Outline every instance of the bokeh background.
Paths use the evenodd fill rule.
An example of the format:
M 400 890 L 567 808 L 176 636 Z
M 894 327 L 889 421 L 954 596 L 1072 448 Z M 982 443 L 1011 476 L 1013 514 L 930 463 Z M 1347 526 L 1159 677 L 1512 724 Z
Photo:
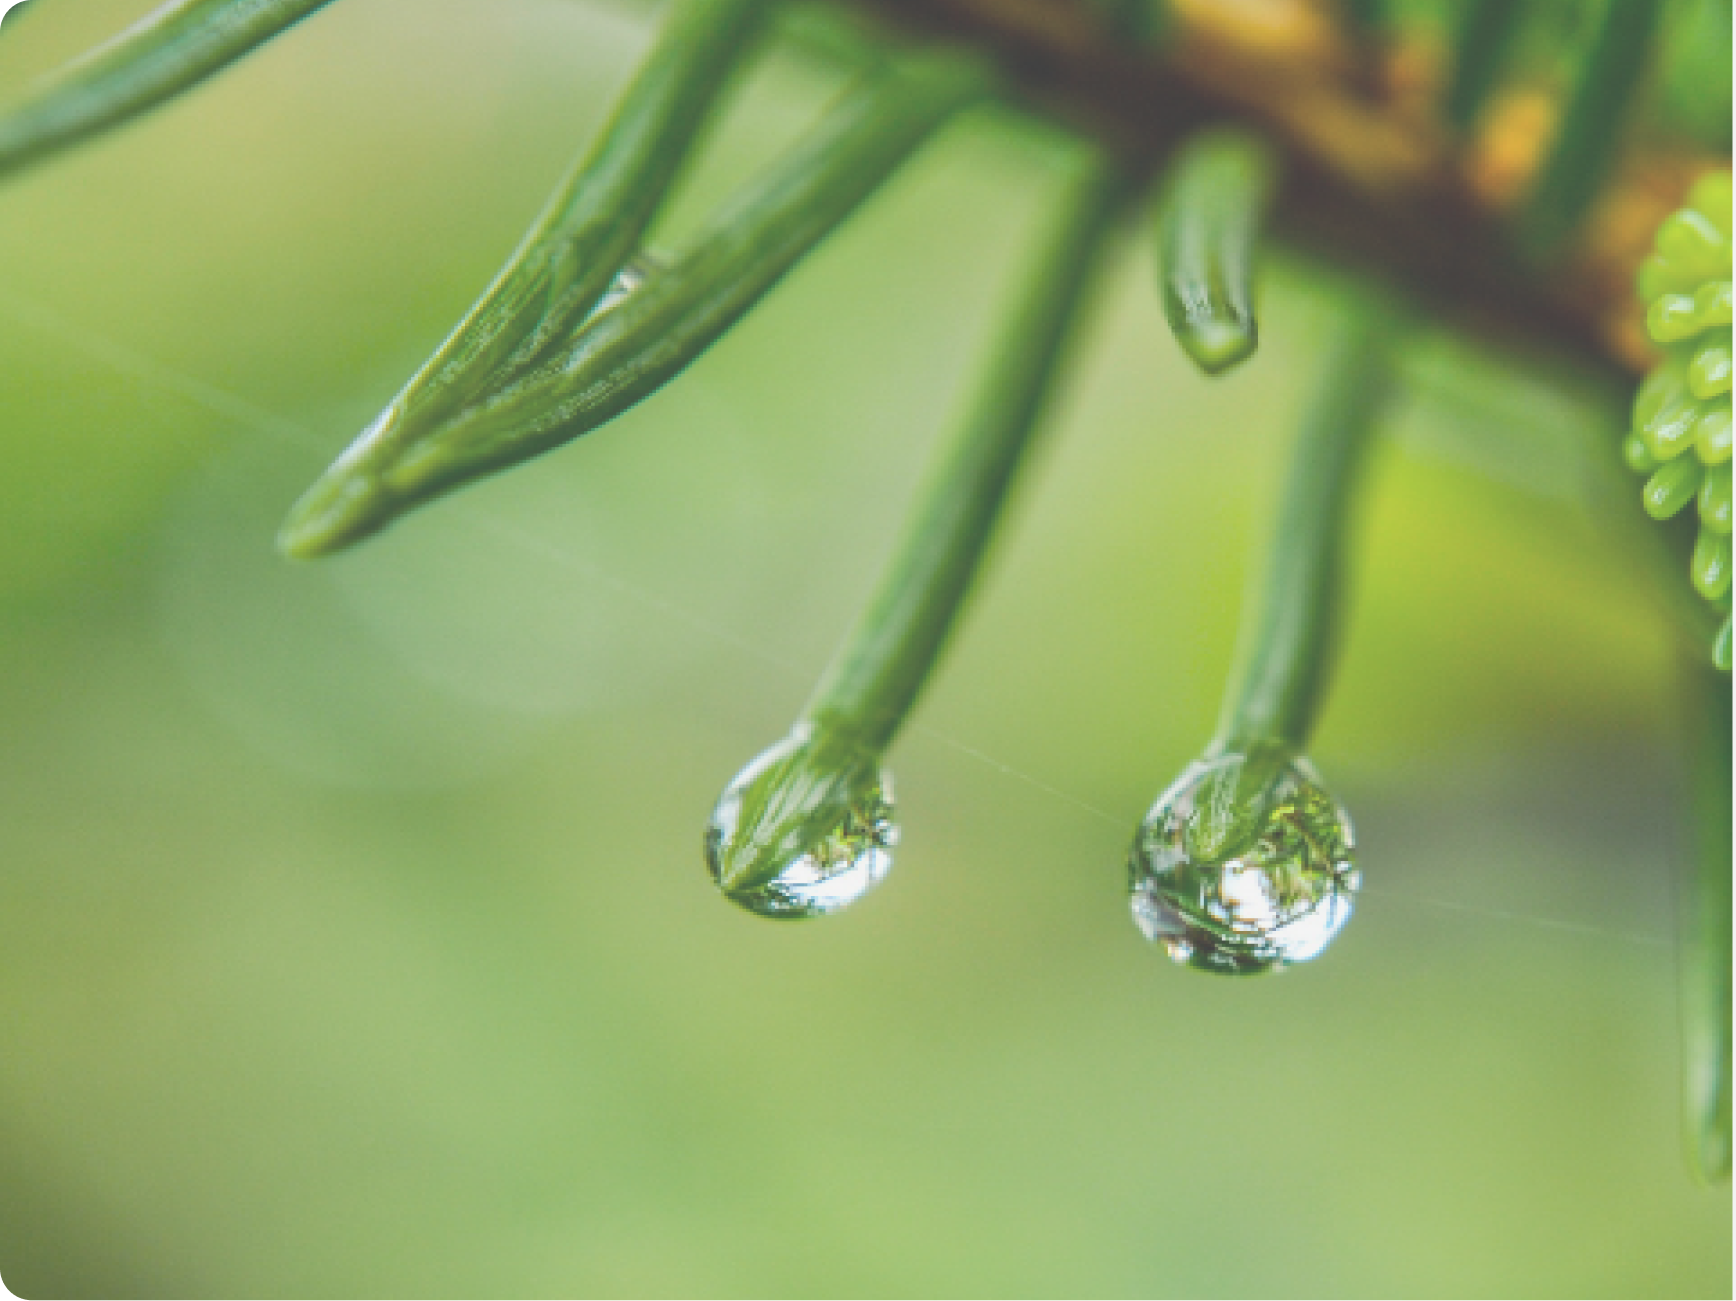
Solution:
M 850 913 L 810 924 L 767 924 L 721 902 L 701 867 L 700 829 L 726 779 L 787 726 L 872 583 L 1070 155 L 1064 139 L 1007 113 L 979 112 L 949 131 L 721 345 L 659 397 L 593 437 L 424 512 L 348 556 L 309 567 L 278 560 L 271 539 L 283 510 L 436 342 L 505 255 L 647 41 L 649 11 L 596 0 L 344 0 L 174 106 L 0 190 L 0 1276 L 20 1296 L 129 1295 L 1730 1295 L 1730 1192 L 1697 1187 L 1679 1156 L 1670 871 L 1677 844 L 1670 649 L 1638 580 L 1587 511 L 1579 441 L 1598 409 L 1587 395 L 1432 341 L 1372 481 L 1345 659 L 1315 757 L 1358 818 L 1367 888 L 1352 927 L 1314 967 L 1233 983 L 1173 968 L 1128 921 L 1122 863 L 1137 818 L 1208 735 L 1287 431 L 1334 309 L 1313 270 L 1280 257 L 1267 278 L 1265 349 L 1243 374 L 1208 384 L 1166 339 L 1143 243 L 1125 239 L 970 617 L 893 756 L 905 839 L 891 881 Z M 811 119 L 845 71 L 783 39 L 745 81 L 657 238 L 667 240 Z M 32 1 L 0 29 L 0 96 L 143 12 L 140 0 Z

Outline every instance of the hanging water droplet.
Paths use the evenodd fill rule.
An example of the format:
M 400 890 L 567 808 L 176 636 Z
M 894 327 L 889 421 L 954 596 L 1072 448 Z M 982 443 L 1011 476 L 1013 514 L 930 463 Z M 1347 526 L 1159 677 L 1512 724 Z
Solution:
M 893 819 L 891 779 L 876 755 L 834 735 L 800 724 L 791 735 L 756 757 L 727 787 L 714 810 L 706 835 L 706 859 L 714 881 L 732 901 L 764 917 L 789 918 L 825 915 L 852 904 L 887 875 L 899 833 Z
M 1222 754 L 1191 765 L 1157 801 L 1138 831 L 1130 858 L 1130 906 L 1136 925 L 1149 941 L 1162 942 L 1172 960 L 1209 971 L 1236 974 L 1269 970 L 1312 959 L 1322 952 L 1348 921 L 1361 877 L 1352 865 L 1353 830 L 1345 809 L 1326 791 L 1308 761 L 1283 755 L 1251 758 L 1241 754 Z

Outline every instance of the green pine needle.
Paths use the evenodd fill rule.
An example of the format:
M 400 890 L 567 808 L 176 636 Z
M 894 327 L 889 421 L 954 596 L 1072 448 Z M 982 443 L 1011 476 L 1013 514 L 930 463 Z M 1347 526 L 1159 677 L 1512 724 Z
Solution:
M 1205 374 L 1217 375 L 1237 365 L 1257 350 L 1258 330 L 1253 304 L 1257 246 L 1273 191 L 1276 167 L 1269 148 L 1255 136 L 1237 130 L 1214 130 L 1191 139 L 1172 162 L 1156 212 L 1155 230 L 1163 305 L 1174 337 Z
M 1473 126 L 1495 90 L 1520 32 L 1529 6 L 1522 0 L 1466 0 L 1454 34 L 1450 80 L 1445 98 L 1445 111 L 1448 121 L 1461 132 Z
M 1249 606 L 1241 635 L 1240 668 L 1225 699 L 1215 745 L 1244 753 L 1272 747 L 1303 752 L 1322 703 L 1335 649 L 1344 560 L 1361 473 L 1395 381 L 1393 339 L 1399 328 L 1394 309 L 1347 289 L 1348 315 L 1331 349 L 1321 384 L 1304 415 L 1272 536 L 1266 579 L 1258 601 Z
M 553 449 L 610 421 L 678 375 L 760 300 L 783 275 L 847 217 L 955 112 L 986 95 L 995 83 L 988 65 L 972 56 L 935 51 L 902 56 L 849 91 L 793 148 L 741 191 L 640 288 L 587 323 L 537 365 L 497 390 L 491 389 L 430 431 L 375 422 L 296 504 L 279 537 L 283 550 L 299 558 L 323 555 L 358 541 L 419 504 L 469 482 Z
M 1578 230 L 1610 169 L 1632 101 L 1649 63 L 1663 0 L 1603 0 L 1550 149 L 1526 199 L 1519 223 L 1519 244 L 1528 257 L 1542 259 L 1555 255 Z
M 638 245 L 768 6 L 767 0 L 681 0 L 597 140 L 555 192 L 544 213 L 483 296 L 377 421 L 402 446 L 488 389 L 498 389 L 546 359 L 598 305 Z
M 0 178 L 144 112 L 219 71 L 328 2 L 324 0 L 171 0 L 107 43 L 71 63 L 47 87 L 0 115 Z
M 1081 176 L 1075 180 L 1036 260 L 1034 272 L 1000 330 L 998 344 L 960 437 L 932 478 L 874 600 L 831 667 L 806 714 L 816 724 L 855 735 L 874 748 L 885 745 L 910 708 L 937 657 L 976 572 L 1018 468 L 1038 426 L 1067 337 L 1105 233 L 1129 187 L 1118 167 L 1094 150 Z
M 708 837 L 708 856 L 715 881 L 730 899 L 765 916 L 809 916 L 847 905 L 876 878 L 862 879 L 823 906 L 799 903 L 797 891 L 777 887 L 779 877 L 803 856 L 848 880 L 869 831 L 890 817 L 880 760 L 926 682 L 967 597 L 1021 463 L 1036 433 L 1068 336 L 1110 225 L 1130 187 L 1117 165 L 1094 148 L 1037 255 L 1033 272 L 1002 328 L 990 363 L 957 441 L 936 468 L 877 592 L 836 656 L 790 737 L 754 760 L 726 791 Z

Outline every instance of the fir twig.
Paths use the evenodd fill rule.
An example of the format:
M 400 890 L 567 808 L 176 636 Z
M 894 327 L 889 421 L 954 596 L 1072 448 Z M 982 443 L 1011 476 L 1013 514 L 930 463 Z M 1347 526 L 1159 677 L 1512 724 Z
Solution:
M 554 193 L 544 213 L 484 295 L 378 420 L 406 441 L 476 397 L 485 386 L 497 388 L 545 359 L 597 305 L 641 240 L 768 5 L 768 0 L 680 0 L 597 140 Z
M 323 554 L 359 540 L 413 507 L 460 485 L 555 448 L 609 421 L 674 378 L 732 326 L 956 111 L 987 94 L 994 81 L 987 64 L 973 57 L 945 51 L 907 54 L 872 74 L 840 100 L 790 151 L 735 196 L 683 248 L 618 305 L 595 318 L 538 366 L 495 392 L 489 392 L 432 431 L 407 431 L 376 422 L 298 503 L 282 533 L 284 549 L 302 557 Z
M 1094 148 L 1036 257 L 1033 273 L 1004 325 L 957 442 L 948 450 L 918 502 L 893 560 L 867 609 L 844 642 L 791 735 L 755 759 L 725 790 L 707 835 L 707 856 L 714 879 L 730 899 L 768 917 L 812 916 L 846 906 L 885 874 L 895 833 L 881 759 L 928 677 L 959 615 L 1023 457 L 1037 429 L 1061 354 L 1107 229 L 1130 186 L 1126 177 L 1109 158 Z

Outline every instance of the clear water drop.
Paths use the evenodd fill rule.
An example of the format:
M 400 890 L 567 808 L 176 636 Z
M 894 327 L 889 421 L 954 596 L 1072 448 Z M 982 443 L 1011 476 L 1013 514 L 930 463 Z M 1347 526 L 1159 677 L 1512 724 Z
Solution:
M 1191 765 L 1157 801 L 1137 832 L 1130 859 L 1130 907 L 1136 926 L 1149 941 L 1162 943 L 1173 961 L 1216 973 L 1241 974 L 1277 969 L 1319 956 L 1349 920 L 1361 876 L 1353 865 L 1354 835 L 1348 815 L 1305 759 L 1287 755 L 1251 756 L 1235 753 L 1214 755 Z
M 888 875 L 899 833 L 893 818 L 891 777 L 880 765 L 878 757 L 838 737 L 801 725 L 782 741 L 760 754 L 729 784 L 715 807 L 705 838 L 706 861 L 714 881 L 730 900 L 757 914 L 775 918 L 801 918 L 830 914 L 853 903 Z
M 664 265 L 663 259 L 652 253 L 640 252 L 628 260 L 617 273 L 613 281 L 585 319 L 586 324 L 607 312 L 643 286 L 653 275 L 661 271 Z

